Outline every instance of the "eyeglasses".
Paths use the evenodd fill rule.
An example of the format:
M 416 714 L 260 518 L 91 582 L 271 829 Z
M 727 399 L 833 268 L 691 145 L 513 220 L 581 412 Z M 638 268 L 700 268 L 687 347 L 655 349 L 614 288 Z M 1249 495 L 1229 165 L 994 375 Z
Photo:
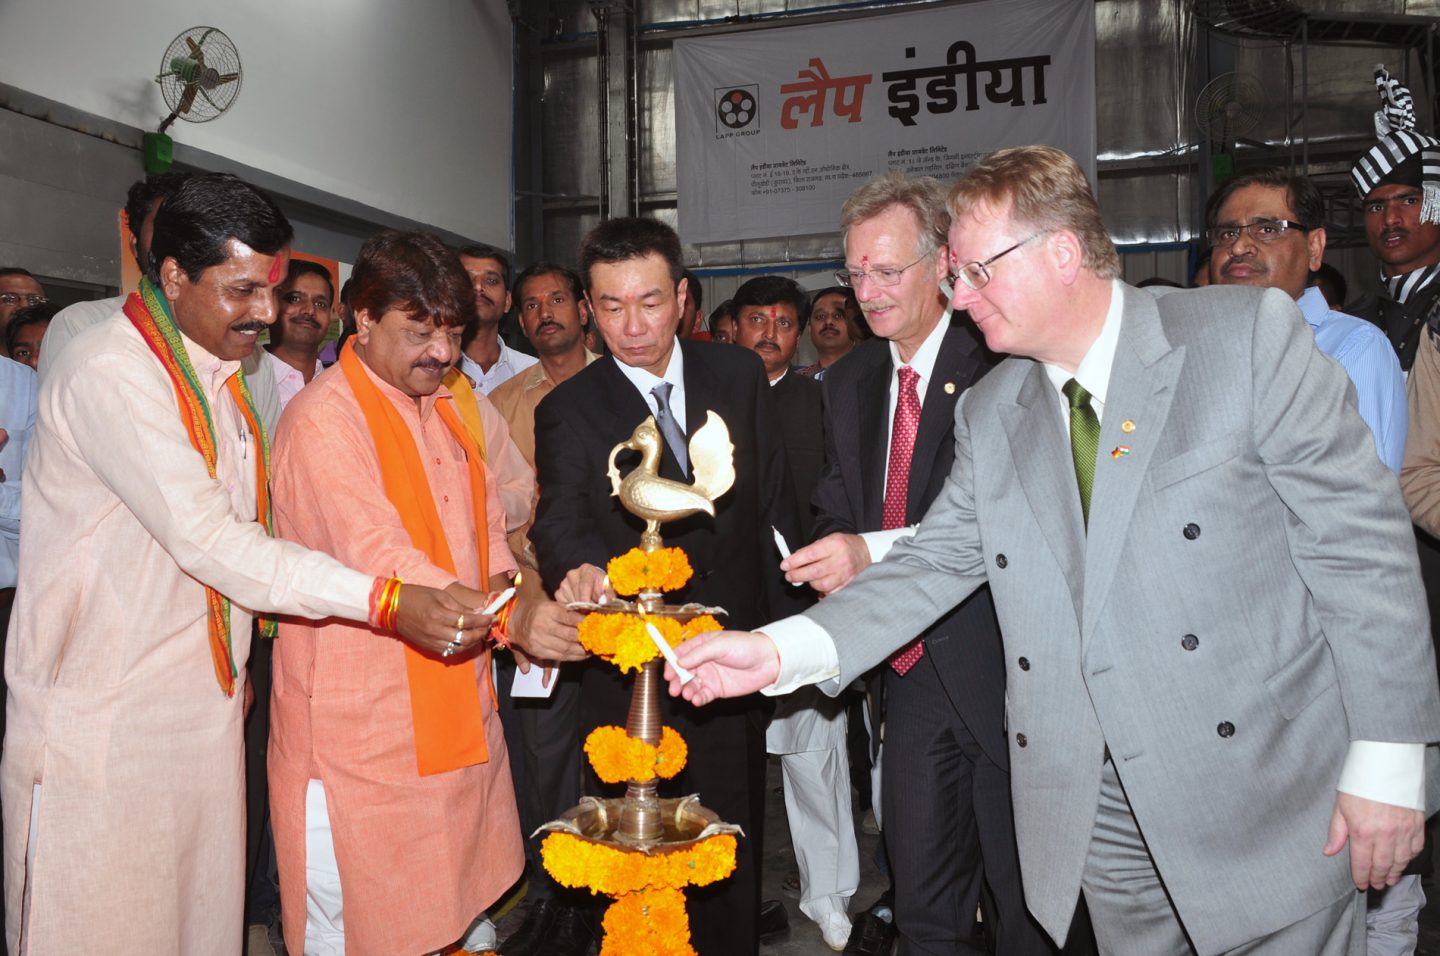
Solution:
M 49 298 L 42 294 L 7 293 L 0 293 L 0 305 L 9 306 L 24 304 L 32 306 L 47 303 Z
M 1045 232 L 1037 232 L 983 261 L 969 261 L 960 266 L 958 270 L 950 274 L 951 281 L 958 279 L 973 291 L 978 291 L 990 283 L 991 277 L 987 267 L 1003 257 L 1041 236 Z
M 1265 219 L 1242 225 L 1238 224 L 1222 225 L 1209 229 L 1206 233 L 1213 247 L 1227 247 L 1235 243 L 1243 233 L 1255 241 L 1267 243 L 1276 241 L 1293 229 L 1305 234 L 1313 229 L 1297 222 L 1284 219 Z
M 869 279 L 873 284 L 883 287 L 893 287 L 899 283 L 904 272 L 933 255 L 933 251 L 923 255 L 905 267 L 899 268 L 882 268 L 865 271 L 839 271 L 835 273 L 836 280 L 842 286 L 849 288 L 857 288 L 862 280 Z

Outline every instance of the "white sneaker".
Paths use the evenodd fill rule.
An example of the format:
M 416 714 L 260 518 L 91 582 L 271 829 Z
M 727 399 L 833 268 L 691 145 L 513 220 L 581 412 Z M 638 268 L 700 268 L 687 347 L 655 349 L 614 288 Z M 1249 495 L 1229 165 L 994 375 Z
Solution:
M 460 948 L 467 953 L 484 953 L 496 949 L 499 942 L 495 925 L 489 918 L 481 917 L 472 924 L 460 942 Z
M 840 952 L 844 951 L 848 943 L 852 927 L 851 922 L 845 914 L 832 912 L 824 915 L 817 923 L 825 942 L 833 951 Z

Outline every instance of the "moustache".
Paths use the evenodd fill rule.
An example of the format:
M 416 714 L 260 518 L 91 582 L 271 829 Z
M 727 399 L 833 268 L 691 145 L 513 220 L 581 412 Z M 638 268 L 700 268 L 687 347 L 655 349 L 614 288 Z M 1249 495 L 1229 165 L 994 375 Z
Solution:
M 442 373 L 450 367 L 445 363 L 432 359 L 423 359 L 413 363 L 412 368 L 421 369 Z
M 1409 230 L 1402 228 L 1394 228 L 1382 231 L 1380 238 L 1381 241 L 1387 241 L 1393 238 L 1408 238 L 1409 234 Z
M 1230 275 L 1233 266 L 1239 265 L 1243 265 L 1247 266 L 1259 274 L 1267 273 L 1269 270 L 1258 263 L 1255 259 L 1247 257 L 1233 257 L 1225 262 L 1221 269 L 1222 275 Z
M 295 324 L 308 325 L 315 328 L 319 328 L 320 324 L 318 320 L 314 315 L 304 314 L 298 314 L 290 317 L 288 321 Z
M 766 341 L 760 341 L 753 347 L 757 350 L 762 350 L 779 351 L 778 345 L 772 342 Z
M 562 325 L 552 320 L 543 320 L 536 328 L 537 333 L 542 332 L 548 329 L 560 330 L 564 329 Z
M 839 326 L 827 322 L 817 326 L 816 331 L 818 335 L 836 335 L 840 334 L 841 330 Z
M 237 323 L 231 326 L 231 330 L 237 332 L 259 332 L 267 329 L 267 324 L 261 321 L 255 320 Z

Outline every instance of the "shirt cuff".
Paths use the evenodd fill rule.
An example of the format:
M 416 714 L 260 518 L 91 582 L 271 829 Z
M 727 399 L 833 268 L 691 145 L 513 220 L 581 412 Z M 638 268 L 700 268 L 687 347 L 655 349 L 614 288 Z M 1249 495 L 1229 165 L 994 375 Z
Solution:
M 763 695 L 774 696 L 788 693 L 802 686 L 818 683 L 838 677 L 839 671 L 838 655 L 832 639 L 822 627 L 803 615 L 797 615 L 767 625 L 762 632 L 776 647 L 780 662 L 779 673 L 774 684 L 762 690 Z
M 1337 788 L 1341 792 L 1386 804 L 1424 811 L 1423 775 L 1425 745 L 1418 743 L 1402 743 L 1356 740 L 1351 742 Z
M 882 560 L 894 544 L 905 537 L 912 536 L 917 529 L 913 526 L 879 531 L 864 532 L 859 535 L 868 548 L 872 562 L 878 562 Z

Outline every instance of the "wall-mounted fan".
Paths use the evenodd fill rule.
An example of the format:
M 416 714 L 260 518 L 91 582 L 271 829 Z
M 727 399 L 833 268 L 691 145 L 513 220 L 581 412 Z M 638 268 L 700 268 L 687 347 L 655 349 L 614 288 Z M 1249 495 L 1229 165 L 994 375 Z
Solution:
M 160 73 L 155 77 L 170 113 L 161 123 L 157 132 L 145 134 L 145 164 L 148 172 L 163 172 L 173 161 L 173 142 L 165 132 L 178 118 L 195 123 L 208 122 L 223 114 L 235 103 L 241 88 L 243 76 L 238 50 L 226 34 L 214 27 L 198 26 L 182 32 L 168 45 L 162 58 Z

